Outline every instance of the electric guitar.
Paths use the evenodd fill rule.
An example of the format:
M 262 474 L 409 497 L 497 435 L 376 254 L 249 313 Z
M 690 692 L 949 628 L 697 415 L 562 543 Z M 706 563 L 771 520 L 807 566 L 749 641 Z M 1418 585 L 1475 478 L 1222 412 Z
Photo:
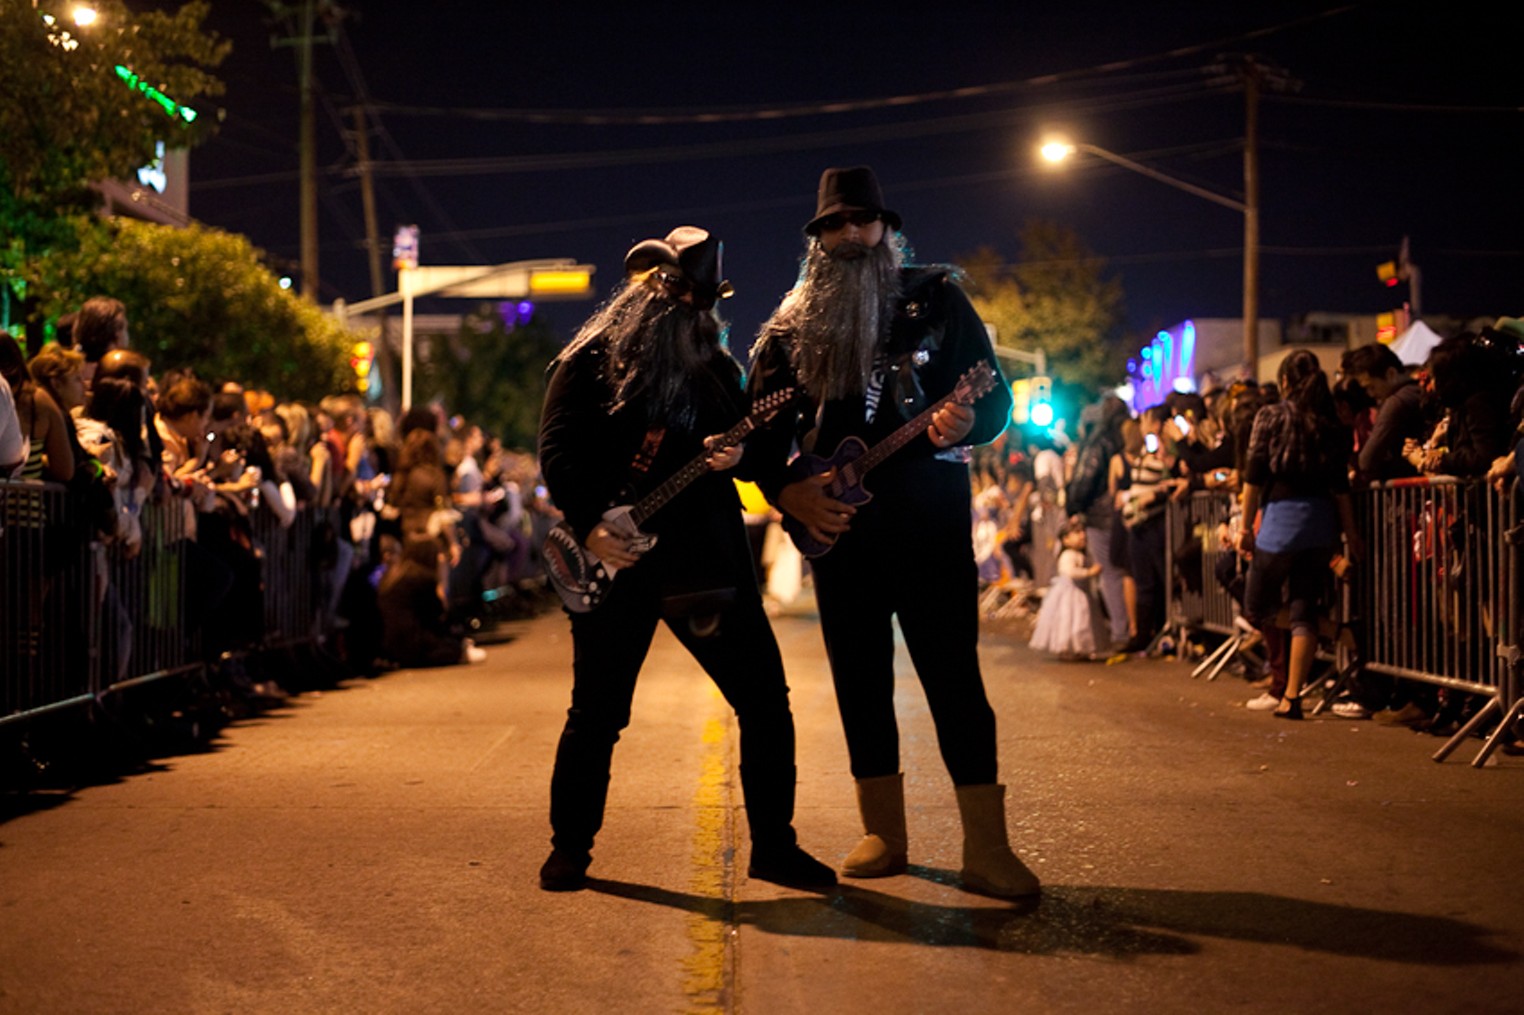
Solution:
M 949 404 L 970 405 L 993 389 L 999 377 L 987 362 L 981 361 L 968 369 L 958 380 L 952 392 L 903 425 L 870 449 L 857 436 L 843 439 L 828 458 L 806 453 L 799 454 L 789 465 L 791 483 L 835 469 L 835 475 L 822 489 L 828 497 L 850 505 L 859 505 L 869 501 L 873 495 L 862 485 L 866 474 L 928 428 L 934 413 Z M 803 556 L 810 558 L 821 557 L 832 548 L 835 542 L 823 542 L 812 537 L 804 525 L 785 512 L 782 525 Z
M 707 458 L 715 450 L 734 447 L 759 426 L 767 422 L 796 397 L 796 388 L 789 387 L 770 394 L 754 403 L 751 413 L 716 439 L 714 447 L 707 448 L 673 475 L 634 504 L 615 506 L 603 513 L 604 524 L 614 532 L 629 539 L 631 551 L 639 557 L 655 546 L 657 536 L 640 531 L 640 525 L 696 479 L 710 471 Z M 550 530 L 542 547 L 542 559 L 548 577 L 569 613 L 586 613 L 596 609 L 608 596 L 619 568 L 599 558 L 580 543 L 572 529 L 563 520 Z

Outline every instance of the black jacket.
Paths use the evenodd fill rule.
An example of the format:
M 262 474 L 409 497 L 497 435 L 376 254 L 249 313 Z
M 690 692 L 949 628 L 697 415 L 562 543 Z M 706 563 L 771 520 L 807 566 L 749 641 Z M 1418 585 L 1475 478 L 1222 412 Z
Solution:
M 870 448 L 952 390 L 961 374 L 980 360 L 990 364 L 998 379 L 995 389 L 975 402 L 976 422 L 962 444 L 984 444 L 999 436 L 1009 421 L 1013 396 L 999 372 L 986 329 L 964 293 L 944 267 L 902 268 L 902 292 L 885 345 L 886 371 L 882 395 L 872 419 L 867 419 L 866 400 L 862 395 L 829 401 L 817 415 L 817 404 L 806 396 L 748 440 L 747 460 L 754 479 L 772 502 L 789 479 L 786 464 L 794 447 L 805 447 L 812 436 L 814 452 L 828 456 L 845 437 L 857 436 Z M 753 354 L 753 367 L 748 386 L 753 399 L 797 382 L 791 363 L 793 335 L 782 330 L 763 333 Z M 895 475 L 907 480 L 940 452 L 922 432 L 874 471 L 873 489 L 895 485 Z
M 656 453 L 643 470 L 631 466 L 653 430 L 644 402 L 636 401 L 611 412 L 612 390 L 604 374 L 605 347 L 596 341 L 554 365 L 542 416 L 539 437 L 540 465 L 552 500 L 582 542 L 609 507 L 633 503 L 669 479 L 703 451 L 703 438 L 726 431 L 742 418 L 745 412 L 739 365 L 727 354 L 717 351 L 704 374 L 687 385 L 690 407 L 665 421 Z M 705 472 L 641 525 L 643 531 L 659 536 L 656 545 L 636 566 L 652 573 L 665 595 L 726 586 L 754 586 L 755 580 L 732 472 Z

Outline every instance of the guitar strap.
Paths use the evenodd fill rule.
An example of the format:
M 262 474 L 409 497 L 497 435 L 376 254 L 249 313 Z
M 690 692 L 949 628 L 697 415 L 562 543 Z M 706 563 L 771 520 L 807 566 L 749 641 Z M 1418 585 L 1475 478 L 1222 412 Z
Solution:
M 665 436 L 665 427 L 653 425 L 648 431 L 632 459 L 630 470 L 633 476 L 644 475 L 649 469 Z

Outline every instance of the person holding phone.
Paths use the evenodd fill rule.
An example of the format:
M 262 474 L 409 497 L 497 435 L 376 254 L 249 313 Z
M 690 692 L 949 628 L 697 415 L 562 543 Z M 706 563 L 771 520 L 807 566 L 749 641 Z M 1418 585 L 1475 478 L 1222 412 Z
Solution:
M 1174 457 L 1166 449 L 1162 434 L 1170 411 L 1162 404 L 1147 408 L 1140 417 L 1143 452 L 1130 461 L 1128 488 L 1119 497 L 1119 507 L 1127 533 L 1128 557 L 1136 591 L 1136 632 L 1125 647 L 1129 653 L 1147 650 L 1165 623 L 1167 581 L 1165 555 L 1167 502 L 1178 486 L 1173 477 Z

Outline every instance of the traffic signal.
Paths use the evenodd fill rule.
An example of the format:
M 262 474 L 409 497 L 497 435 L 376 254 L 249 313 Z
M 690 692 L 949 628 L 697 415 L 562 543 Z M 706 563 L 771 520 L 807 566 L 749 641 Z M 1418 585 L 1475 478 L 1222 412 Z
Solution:
M 1390 288 L 1397 286 L 1401 277 L 1397 261 L 1388 261 L 1377 265 L 1376 272 L 1378 279 L 1386 286 Z
M 1031 381 L 1027 379 L 1019 379 L 1012 381 L 1011 386 L 1013 399 L 1012 420 L 1017 424 L 1026 424 L 1030 417 L 1031 389 Z
M 1031 424 L 1041 428 L 1047 428 L 1053 424 L 1055 416 L 1052 400 L 1052 385 L 1051 378 L 1046 376 L 1035 376 L 1030 379 L 1028 414 Z
M 349 362 L 356 375 L 356 388 L 363 393 L 368 393 L 371 385 L 371 374 L 374 358 L 374 349 L 371 342 L 362 340 L 354 343 L 351 356 Z

